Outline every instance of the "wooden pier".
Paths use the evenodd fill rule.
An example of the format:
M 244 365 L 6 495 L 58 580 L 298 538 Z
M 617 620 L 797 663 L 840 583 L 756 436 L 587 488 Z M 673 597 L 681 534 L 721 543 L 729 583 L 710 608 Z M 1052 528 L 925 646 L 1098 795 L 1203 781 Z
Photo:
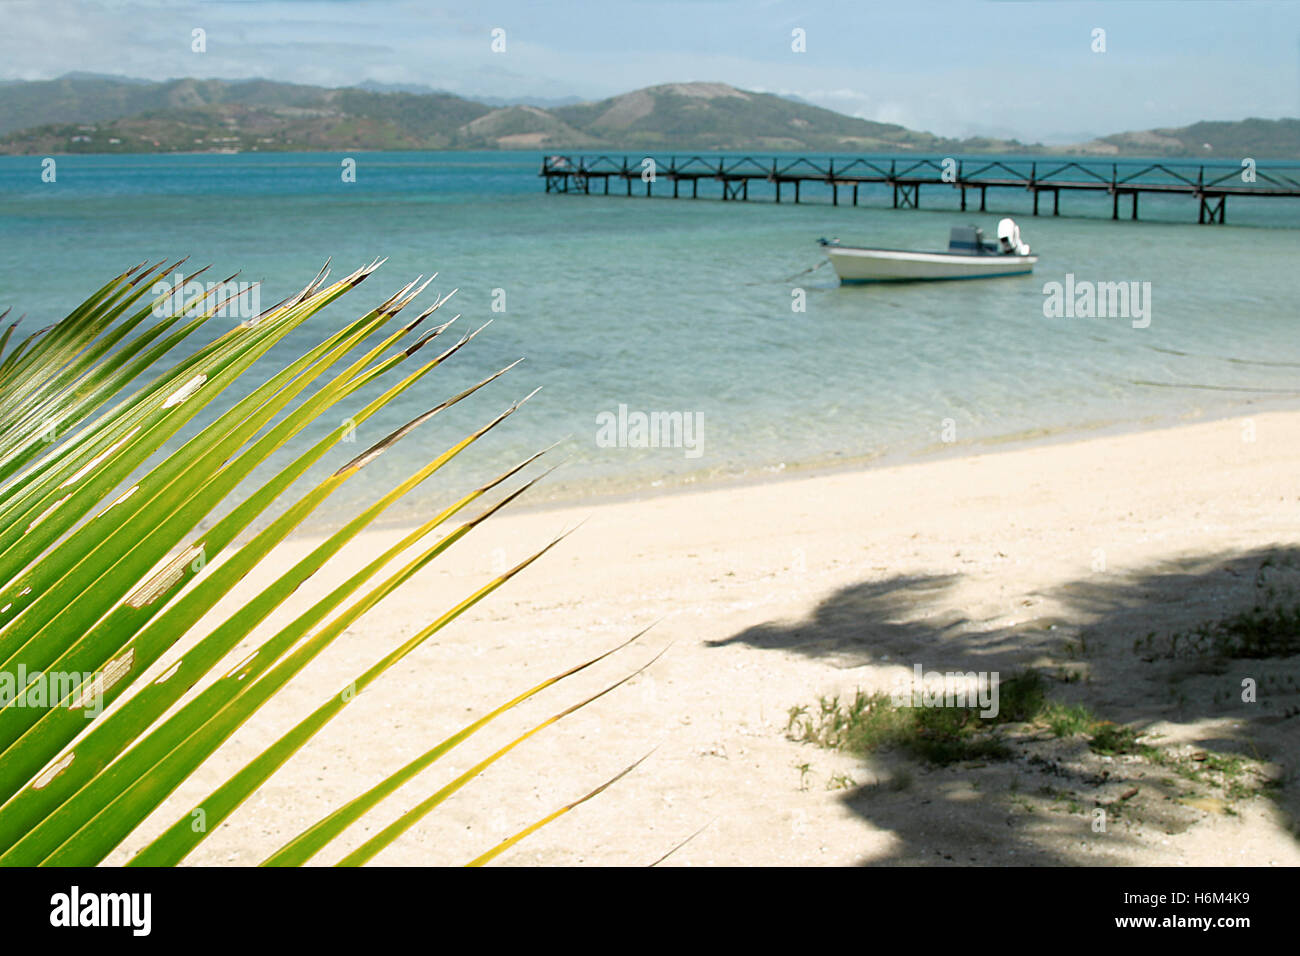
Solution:
M 1049 193 L 1053 217 L 1061 215 L 1061 192 L 1107 193 L 1112 197 L 1112 219 L 1120 219 L 1122 199 L 1133 220 L 1138 219 L 1140 194 L 1183 195 L 1198 201 L 1200 224 L 1225 223 L 1228 196 L 1300 198 L 1300 173 L 1226 163 L 1192 163 L 1139 161 L 1037 160 L 1013 161 L 973 158 L 836 158 L 691 156 L 687 157 L 571 156 L 545 156 L 539 176 L 544 177 L 546 192 L 611 195 L 611 180 L 627 195 L 664 196 L 671 183 L 671 198 L 701 198 L 700 182 L 718 183 L 723 201 L 749 201 L 750 182 L 774 184 L 774 202 L 783 202 L 783 191 L 798 204 L 804 187 L 817 186 L 838 207 L 843 189 L 846 200 L 857 206 L 862 185 L 884 185 L 892 191 L 892 208 L 920 208 L 921 186 L 960 190 L 960 210 L 964 212 L 977 192 L 980 212 L 987 212 L 988 190 L 1029 191 L 1032 195 L 1032 215 L 1040 215 L 1040 197 Z

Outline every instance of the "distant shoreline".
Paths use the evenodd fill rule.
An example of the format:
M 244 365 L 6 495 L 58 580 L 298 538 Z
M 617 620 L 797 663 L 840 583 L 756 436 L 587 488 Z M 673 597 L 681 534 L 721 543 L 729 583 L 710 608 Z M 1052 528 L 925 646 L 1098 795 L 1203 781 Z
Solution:
M 747 154 L 758 156 L 864 157 L 886 157 L 898 153 L 921 159 L 1023 157 L 1044 156 L 1100 163 L 1166 163 L 1170 165 L 1238 165 L 1240 157 L 1233 155 L 1187 153 L 1178 155 L 1139 153 L 1108 154 L 1054 147 L 1015 149 L 961 150 L 948 152 L 897 147 L 889 151 L 794 149 L 769 149 L 757 146 L 707 147 L 673 145 L 652 147 L 607 145 L 566 147 L 553 145 L 517 148 L 482 146 L 408 147 L 371 147 L 350 145 L 273 149 L 152 150 L 8 151 L 0 143 L 0 158 L 107 156 L 195 156 L 300 155 L 401 153 L 498 153 L 504 155 L 580 155 L 619 154 L 657 156 L 674 153 L 681 155 L 733 156 Z M 1300 156 L 1262 159 L 1268 165 L 1300 167 Z

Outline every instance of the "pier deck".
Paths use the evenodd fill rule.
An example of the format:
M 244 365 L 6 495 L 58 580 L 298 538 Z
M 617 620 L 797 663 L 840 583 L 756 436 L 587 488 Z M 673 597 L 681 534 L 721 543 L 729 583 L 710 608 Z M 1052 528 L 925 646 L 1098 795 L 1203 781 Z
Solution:
M 671 183 L 671 198 L 683 198 L 683 185 L 689 186 L 689 198 L 700 199 L 700 181 L 720 183 L 722 201 L 749 201 L 750 182 L 773 183 L 776 203 L 782 202 L 783 186 L 796 204 L 805 185 L 827 187 L 832 205 L 840 205 L 842 188 L 853 206 L 859 205 L 859 187 L 870 184 L 892 187 L 892 208 L 919 208 L 922 185 L 960 190 L 960 210 L 967 210 L 969 192 L 978 191 L 979 211 L 987 211 L 988 190 L 1009 189 L 1031 192 L 1033 199 L 1032 215 L 1039 215 L 1040 195 L 1051 194 L 1053 216 L 1059 216 L 1061 192 L 1105 193 L 1112 197 L 1112 219 L 1120 219 L 1121 198 L 1127 197 L 1132 220 L 1138 218 L 1141 193 L 1185 195 L 1198 201 L 1200 224 L 1225 223 L 1228 196 L 1300 198 L 1300 173 L 1287 169 L 1205 162 L 1099 161 L 1059 159 L 1014 161 L 989 159 L 898 157 L 874 158 L 734 157 L 693 155 L 688 157 L 572 156 L 545 156 L 539 176 L 545 179 L 546 192 L 611 195 L 610 182 L 619 183 L 626 195 L 655 196 L 654 186 Z

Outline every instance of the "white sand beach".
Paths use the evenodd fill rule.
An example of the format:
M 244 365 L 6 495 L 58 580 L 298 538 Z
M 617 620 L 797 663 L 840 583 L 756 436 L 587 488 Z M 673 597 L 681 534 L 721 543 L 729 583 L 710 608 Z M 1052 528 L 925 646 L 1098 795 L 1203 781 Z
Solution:
M 487 709 L 654 624 L 637 643 L 519 707 L 457 749 L 348 832 L 347 849 L 536 722 L 664 654 L 644 674 L 519 746 L 376 859 L 376 864 L 460 864 L 653 751 L 628 777 L 503 855 L 499 864 L 648 865 L 695 833 L 663 865 L 902 864 L 1133 864 L 1296 865 L 1300 846 L 1287 821 L 1296 814 L 1298 659 L 1213 662 L 1145 658 L 1133 645 L 1151 632 L 1163 636 L 1251 605 L 1261 564 L 1268 583 L 1284 586 L 1300 576 L 1285 560 L 1300 554 L 1300 412 L 1278 411 L 1151 431 L 645 498 L 500 514 L 472 533 L 344 636 L 241 731 L 108 862 L 120 863 L 285 729 L 442 611 L 567 528 L 580 527 L 537 563 L 431 639 L 357 700 L 191 856 L 191 864 L 249 863 Z M 1282 783 L 1271 794 L 1232 797 L 1129 756 L 1100 757 L 1080 738 L 1057 738 L 1039 728 L 1008 728 L 1016 758 L 935 768 L 893 753 L 863 759 L 786 739 L 787 712 L 829 694 L 884 690 L 916 664 L 942 671 L 1042 669 L 1052 698 L 1085 704 L 1099 717 L 1136 726 L 1171 753 L 1239 753 Z M 270 623 L 285 621 L 401 532 L 371 532 L 293 597 Z M 1257 703 L 1239 701 L 1244 676 L 1260 684 Z M 1106 833 L 1092 828 L 1096 806 L 1113 808 Z M 283 549 L 291 558 L 313 542 L 300 537 Z

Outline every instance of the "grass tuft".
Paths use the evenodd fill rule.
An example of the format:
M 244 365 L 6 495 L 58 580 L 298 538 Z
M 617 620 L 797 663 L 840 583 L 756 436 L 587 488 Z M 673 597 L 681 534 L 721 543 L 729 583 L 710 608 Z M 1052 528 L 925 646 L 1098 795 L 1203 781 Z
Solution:
M 880 691 L 871 695 L 859 690 L 850 702 L 836 696 L 820 698 L 817 708 L 795 707 L 788 712 L 787 736 L 791 739 L 864 756 L 878 751 L 901 750 L 934 764 L 945 765 L 965 760 L 1006 759 L 1012 752 L 994 733 L 998 724 L 1034 720 L 1046 703 L 1043 678 L 1037 671 L 1026 671 L 999 683 L 999 711 L 997 717 L 982 718 L 977 707 L 915 707 L 895 705 L 889 695 Z
M 1259 659 L 1291 656 L 1300 653 L 1300 599 L 1290 590 L 1282 591 L 1268 581 L 1268 571 L 1275 566 L 1271 558 L 1260 563 L 1255 576 L 1256 600 L 1252 607 L 1197 626 L 1188 630 L 1174 632 L 1162 638 L 1153 632 L 1135 641 L 1134 651 L 1147 657 L 1186 658 Z

